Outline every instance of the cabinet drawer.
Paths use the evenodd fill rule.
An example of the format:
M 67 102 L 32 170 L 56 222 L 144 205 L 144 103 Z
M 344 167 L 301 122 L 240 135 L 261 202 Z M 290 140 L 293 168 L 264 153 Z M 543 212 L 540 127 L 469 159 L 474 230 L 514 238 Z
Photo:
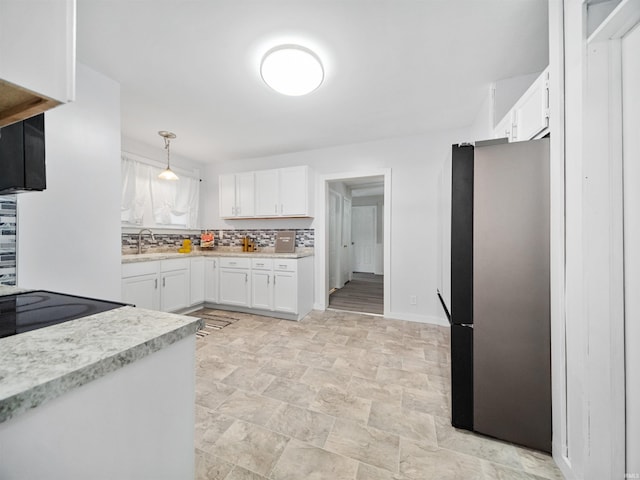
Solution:
M 220 266 L 224 268 L 242 268 L 246 269 L 250 268 L 251 264 L 251 258 L 226 257 L 220 257 Z
M 166 272 L 178 270 L 189 269 L 190 262 L 189 264 L 190 258 L 178 258 L 174 259 L 161 260 L 161 272 Z
M 283 259 L 277 258 L 273 260 L 273 269 L 280 271 L 286 271 L 297 272 L 297 259 Z
M 146 261 L 144 262 L 139 262 L 123 264 L 122 267 L 122 278 L 127 278 L 144 275 L 151 274 L 158 274 L 160 261 Z
M 252 259 L 251 265 L 252 269 L 259 270 L 271 270 L 273 266 L 273 260 L 271 259 L 258 258 L 256 259 Z

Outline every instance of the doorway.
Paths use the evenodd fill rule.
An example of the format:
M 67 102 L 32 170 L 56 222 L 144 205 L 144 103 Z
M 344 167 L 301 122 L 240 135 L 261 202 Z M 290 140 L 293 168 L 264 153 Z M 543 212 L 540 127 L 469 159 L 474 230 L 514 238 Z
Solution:
M 328 307 L 332 309 L 379 315 L 384 315 L 384 185 L 384 176 L 365 177 L 333 180 L 328 183 L 329 190 L 327 211 L 328 239 Z

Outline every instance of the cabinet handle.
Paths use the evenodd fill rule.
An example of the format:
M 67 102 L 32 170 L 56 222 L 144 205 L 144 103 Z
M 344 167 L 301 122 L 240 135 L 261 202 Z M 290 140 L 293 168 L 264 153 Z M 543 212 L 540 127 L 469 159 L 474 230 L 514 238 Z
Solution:
M 287 265 L 282 265 L 282 264 L 278 266 L 281 268 L 286 269 L 287 267 Z
M 158 280 L 156 277 L 155 282 L 154 288 L 157 289 L 158 287 Z
M 267 275 L 267 283 L 269 286 L 270 282 L 270 275 Z
M 249 282 L 248 281 L 248 276 L 245 272 L 245 283 Z
M 163 278 L 163 283 L 162 281 L 163 285 L 161 286 L 165 287 L 166 285 L 166 278 Z

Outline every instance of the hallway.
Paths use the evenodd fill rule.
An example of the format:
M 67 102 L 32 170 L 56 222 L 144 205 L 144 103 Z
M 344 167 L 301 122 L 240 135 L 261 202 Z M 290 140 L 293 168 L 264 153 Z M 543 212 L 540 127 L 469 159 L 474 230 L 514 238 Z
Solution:
M 383 300 L 383 282 L 384 276 L 367 273 L 363 273 L 353 272 L 353 279 L 340 289 L 336 289 L 329 297 L 329 308 L 332 309 L 364 313 L 383 315 L 384 311 Z

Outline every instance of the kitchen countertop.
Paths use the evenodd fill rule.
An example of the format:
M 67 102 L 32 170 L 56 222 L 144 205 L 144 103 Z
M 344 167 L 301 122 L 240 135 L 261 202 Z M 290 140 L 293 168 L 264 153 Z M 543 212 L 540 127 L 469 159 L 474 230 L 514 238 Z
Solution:
M 204 324 L 201 319 L 126 306 L 82 318 L 0 339 L 0 423 L 57 397 L 166 347 L 196 332 Z M 2 286 L 0 290 L 0 296 L 23 292 L 28 290 Z
M 240 257 L 245 256 L 253 258 L 286 258 L 295 259 L 302 258 L 314 255 L 314 248 L 306 248 L 304 249 L 298 249 L 293 253 L 276 253 L 272 250 L 262 250 L 255 252 L 243 252 L 239 249 L 195 250 L 187 254 L 173 251 L 156 253 L 126 254 L 122 255 L 122 264 L 176 258 L 190 258 L 202 256 L 207 257 Z

